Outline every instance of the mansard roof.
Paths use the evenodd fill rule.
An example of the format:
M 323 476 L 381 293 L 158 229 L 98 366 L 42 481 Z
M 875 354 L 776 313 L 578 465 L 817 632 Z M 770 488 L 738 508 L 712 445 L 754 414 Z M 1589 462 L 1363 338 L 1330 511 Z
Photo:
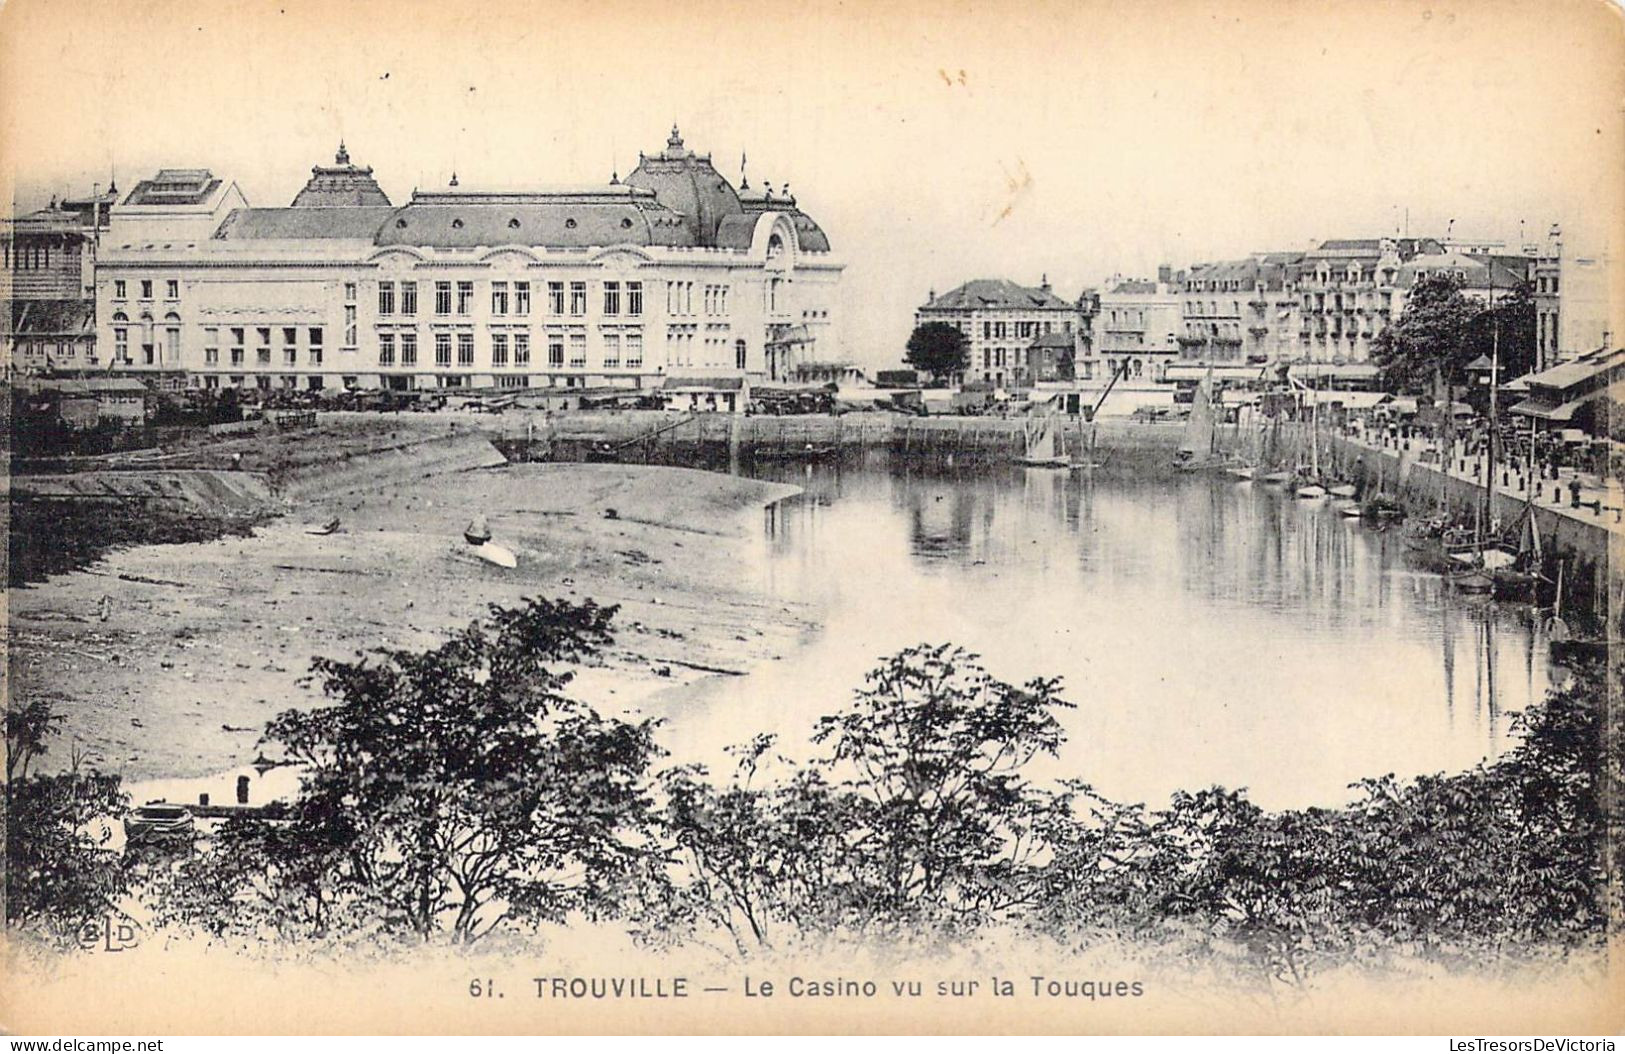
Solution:
M 1005 279 L 978 279 L 967 282 L 933 299 L 924 306 L 928 310 L 1058 309 L 1074 309 L 1075 305 L 1062 299 L 1046 288 L 1026 287 Z

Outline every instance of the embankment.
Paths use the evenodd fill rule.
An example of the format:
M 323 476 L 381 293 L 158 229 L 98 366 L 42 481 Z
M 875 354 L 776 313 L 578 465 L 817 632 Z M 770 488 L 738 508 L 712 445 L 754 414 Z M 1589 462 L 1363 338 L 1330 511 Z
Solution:
M 300 462 L 272 471 L 272 480 L 280 496 L 295 503 L 366 489 L 384 489 L 435 476 L 505 465 L 507 460 L 484 435 L 454 434 L 421 437 L 394 445 L 368 449 L 335 451 L 331 457 Z
M 1490 517 L 1505 527 L 1517 523 L 1529 506 L 1542 540 L 1546 576 L 1555 581 L 1561 564 L 1567 596 L 1565 604 L 1598 615 L 1610 611 L 1616 624 L 1619 616 L 1617 593 L 1625 576 L 1625 534 L 1612 511 L 1587 507 L 1575 508 L 1553 497 L 1553 484 L 1547 482 L 1530 508 L 1523 478 L 1510 468 L 1494 488 Z M 1472 522 L 1475 507 L 1482 508 L 1486 489 L 1481 481 L 1447 473 L 1435 464 L 1420 462 L 1413 451 L 1382 449 L 1341 436 L 1327 436 L 1322 440 L 1333 470 L 1368 491 L 1380 487 L 1400 500 L 1408 515 L 1428 517 L 1443 513 L 1463 524 Z
M 858 413 L 845 415 L 753 416 L 720 413 L 694 414 L 654 411 L 606 411 L 551 415 L 510 414 L 476 419 L 471 425 L 487 433 L 511 459 L 521 461 L 609 460 L 636 463 L 722 467 L 739 461 L 791 459 L 812 454 L 821 458 L 855 456 L 868 450 L 886 450 L 919 464 L 964 465 L 1007 462 L 1024 452 L 1024 421 L 1019 418 L 969 417 L 921 417 L 891 413 Z M 1181 422 L 1104 418 L 1091 422 L 1062 417 L 1058 436 L 1063 452 L 1074 459 L 1141 473 L 1169 466 L 1183 430 Z

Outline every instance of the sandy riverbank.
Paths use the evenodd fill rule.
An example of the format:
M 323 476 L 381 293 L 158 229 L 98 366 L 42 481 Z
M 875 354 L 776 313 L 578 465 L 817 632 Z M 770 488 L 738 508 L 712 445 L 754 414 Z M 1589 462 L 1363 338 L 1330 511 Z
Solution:
M 375 646 L 427 647 L 496 603 L 513 603 L 526 596 L 562 596 L 621 605 L 615 642 L 602 666 L 582 671 L 576 690 L 605 711 L 637 711 L 659 694 L 714 674 L 703 668 L 743 671 L 786 652 L 815 627 L 811 612 L 755 593 L 742 573 L 765 505 L 795 492 L 796 488 L 683 469 L 615 465 L 533 464 L 445 475 L 374 492 L 307 501 L 249 538 L 138 548 L 111 554 L 91 568 L 11 593 L 11 670 L 13 698 L 49 698 L 65 716 L 64 734 L 47 759 L 65 765 L 72 741 L 98 754 L 100 768 L 138 781 L 199 776 L 239 769 L 255 756 L 261 726 L 281 708 L 317 703 L 320 694 L 299 682 L 314 654 L 345 657 Z M 520 556 L 518 569 L 504 572 L 469 557 L 459 533 L 475 511 L 485 512 L 495 534 Z M 306 526 L 338 515 L 344 527 L 332 536 L 310 535 Z

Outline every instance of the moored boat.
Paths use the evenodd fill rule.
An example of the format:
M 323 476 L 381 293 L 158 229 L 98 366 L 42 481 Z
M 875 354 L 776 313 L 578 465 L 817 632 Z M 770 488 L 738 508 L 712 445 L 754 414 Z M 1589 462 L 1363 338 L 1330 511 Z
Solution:
M 132 809 L 123 819 L 127 846 L 189 844 L 195 836 L 195 822 L 192 812 L 184 806 L 163 802 L 150 802 Z
M 1054 413 L 1047 413 L 1032 417 L 1024 424 L 1024 453 L 1014 459 L 1016 463 L 1028 467 L 1041 468 L 1068 469 L 1072 467 L 1070 459 L 1061 453 L 1054 425 Z

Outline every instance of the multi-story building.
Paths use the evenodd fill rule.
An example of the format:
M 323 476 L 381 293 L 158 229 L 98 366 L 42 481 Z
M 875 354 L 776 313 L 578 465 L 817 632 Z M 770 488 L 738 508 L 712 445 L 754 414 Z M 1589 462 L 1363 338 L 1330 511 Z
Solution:
M 1295 288 L 1303 253 L 1275 252 L 1255 254 L 1243 259 L 1195 265 L 1185 278 L 1182 308 L 1182 330 L 1179 340 L 1182 359 L 1202 364 L 1260 364 L 1292 360 L 1298 351 L 1300 301 Z
M 1298 267 L 1299 319 L 1299 359 L 1310 363 L 1340 366 L 1347 364 L 1367 370 L 1373 341 L 1402 311 L 1406 287 L 1401 280 L 1401 268 L 1421 257 L 1442 256 L 1447 252 L 1437 240 L 1428 238 L 1331 239 L 1305 254 Z M 1425 260 L 1405 274 L 1427 273 Z
M 1537 372 L 1604 347 L 1616 340 L 1624 327 L 1618 293 L 1610 290 L 1608 260 L 1603 256 L 1578 254 L 1565 246 L 1560 226 L 1551 226 L 1545 245 L 1535 249 L 1530 276 L 1536 310 Z
M 1178 357 L 1184 275 L 1165 265 L 1160 267 L 1155 281 L 1115 276 L 1105 284 L 1098 300 L 1098 312 L 1094 320 L 1092 346 L 1082 360 L 1078 380 L 1118 376 L 1128 381 L 1161 382 L 1169 365 Z
M 964 378 L 984 381 L 1002 387 L 1026 387 L 1039 380 L 1054 379 L 1060 359 L 1058 349 L 1047 343 L 1034 343 L 1042 336 L 1059 334 L 1073 338 L 1075 356 L 1084 308 L 1056 295 L 1045 276 L 1036 289 L 1002 279 L 980 279 L 969 281 L 939 296 L 932 290 L 926 303 L 916 310 L 915 325 L 941 321 L 957 328 L 967 339 L 969 362 Z
M 100 339 L 122 372 L 170 377 L 194 387 L 324 388 L 331 387 L 437 388 L 558 386 L 655 388 L 676 372 L 776 379 L 790 376 L 796 363 L 839 355 L 838 296 L 841 268 L 824 233 L 787 192 L 732 186 L 704 156 L 687 149 L 675 127 L 663 152 L 641 156 L 637 170 L 606 185 L 488 192 L 452 184 L 392 206 L 368 169 L 353 165 L 342 146 L 333 166 L 315 166 L 309 183 L 287 208 L 250 208 L 235 185 L 204 170 L 165 170 L 113 207 L 96 281 Z
M 53 198 L 49 206 L 6 222 L 0 235 L 0 300 L 8 306 L 0 321 L 0 343 L 12 371 L 80 370 L 95 367 L 94 280 L 97 243 L 117 191 L 110 188 L 109 193 L 59 201 Z

